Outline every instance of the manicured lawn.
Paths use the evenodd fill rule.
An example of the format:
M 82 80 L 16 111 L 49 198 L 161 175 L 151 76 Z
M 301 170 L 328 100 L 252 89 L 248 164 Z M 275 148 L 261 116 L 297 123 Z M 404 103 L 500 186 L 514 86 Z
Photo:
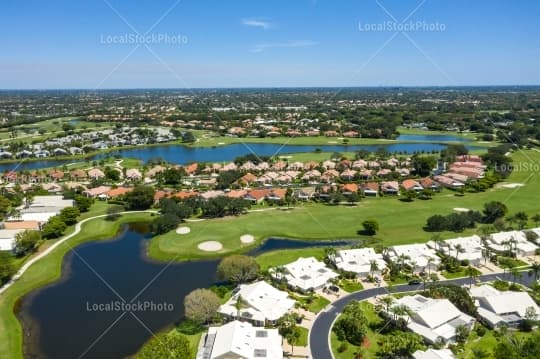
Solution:
M 331 302 L 323 297 L 317 295 L 313 295 L 312 297 L 303 296 L 303 295 L 290 294 L 291 298 L 295 299 L 300 306 L 311 312 L 316 313 L 320 312 L 323 309 Z
M 304 347 L 308 345 L 308 340 L 309 330 L 306 328 L 302 327 L 298 327 L 301 333 L 297 346 L 302 346 Z
M 320 296 L 316 296 L 312 302 L 307 304 L 308 306 L 308 310 L 314 313 L 318 313 L 326 307 L 330 302 L 329 300 L 325 298 Z
M 136 214 L 123 215 L 115 222 L 106 221 L 103 217 L 83 224 L 82 231 L 76 236 L 65 242 L 48 255 L 32 265 L 19 280 L 0 296 L 0 358 L 11 358 L 15 359 L 23 357 L 22 348 L 22 328 L 14 314 L 13 309 L 18 299 L 35 289 L 57 280 L 60 276 L 63 256 L 73 247 L 87 241 L 108 239 L 114 237 L 123 222 L 145 221 L 151 218 L 148 213 L 134 213 Z M 91 211 L 83 216 L 84 218 L 104 213 L 106 204 L 98 203 Z
M 503 201 L 509 208 L 510 214 L 520 211 L 533 215 L 539 212 L 540 192 L 535 189 L 540 187 L 540 177 L 528 171 L 514 171 L 506 183 L 524 183 L 524 186 L 512 189 L 499 187 L 480 193 L 468 193 L 464 196 L 456 196 L 450 191 L 444 191 L 436 195 L 430 200 L 416 200 L 412 202 L 403 202 L 393 197 L 363 199 L 357 206 L 331 206 L 314 203 L 298 204 L 294 209 L 287 211 L 252 212 L 242 216 L 192 222 L 187 224 L 191 229 L 191 233 L 187 235 L 178 235 L 173 231 L 161 236 L 153 238 L 149 247 L 150 256 L 157 259 L 169 259 L 186 260 L 198 258 L 208 258 L 239 251 L 246 250 L 248 246 L 242 246 L 239 239 L 242 234 L 252 234 L 258 244 L 263 238 L 278 237 L 318 240 L 322 239 L 367 238 L 357 234 L 363 220 L 374 217 L 379 223 L 380 230 L 373 238 L 385 246 L 429 241 L 432 235 L 422 230 L 427 218 L 434 214 L 448 214 L 454 212 L 454 208 L 462 207 L 481 211 L 484 203 L 491 201 Z M 197 248 L 198 243 L 210 240 L 220 241 L 224 248 L 219 252 L 209 253 L 201 251 Z M 462 233 L 442 232 L 443 239 L 474 234 L 476 229 L 468 229 Z M 519 150 L 513 156 L 515 163 L 531 163 Z M 540 161 L 540 153 L 535 151 L 526 151 L 526 155 L 534 161 Z M 536 168 L 532 165 L 525 166 L 520 164 L 520 168 Z
M 345 291 L 350 293 L 358 291 L 363 289 L 363 287 L 361 283 L 357 280 L 353 281 L 353 280 L 344 279 L 339 282 L 339 286 Z
M 465 345 L 464 350 L 457 354 L 459 359 L 474 359 L 473 350 L 476 349 L 482 349 L 489 353 L 489 358 L 493 357 L 493 351 L 497 345 L 499 339 L 496 336 L 494 330 L 487 330 L 485 334 L 480 338 L 474 330 L 471 333 L 467 342 Z M 515 331 L 511 331 L 511 333 L 516 335 L 516 337 L 524 340 L 528 338 L 532 333 L 527 333 Z
M 455 272 L 448 272 L 444 271 L 440 273 L 444 276 L 444 277 L 448 279 L 452 279 L 464 277 L 468 277 L 467 270 L 465 267 L 462 267 L 459 271 Z M 481 272 L 475 269 L 475 275 L 479 275 L 482 273 Z

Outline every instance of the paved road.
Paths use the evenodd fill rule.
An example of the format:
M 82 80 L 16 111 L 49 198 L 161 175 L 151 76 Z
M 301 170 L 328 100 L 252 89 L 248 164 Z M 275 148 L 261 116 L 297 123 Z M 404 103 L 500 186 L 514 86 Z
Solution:
M 4 286 L 0 287 L 0 294 L 7 290 L 13 284 L 27 271 L 30 266 L 53 251 L 53 250 L 66 241 L 78 234 L 81 230 L 82 224 L 97 218 L 107 217 L 107 214 L 104 214 L 84 219 L 76 224 L 74 232 L 67 235 L 59 240 L 44 251 L 33 257 L 29 260 L 13 275 L 12 279 L 4 284 Z M 129 211 L 121 212 L 118 214 L 143 213 L 158 213 L 157 211 L 151 210 L 147 210 L 143 211 Z
M 364 300 L 377 295 L 387 294 L 389 290 L 385 287 L 380 287 L 352 293 L 337 300 L 328 307 L 316 317 L 309 335 L 309 345 L 313 359 L 333 359 L 329 341 L 329 335 L 334 321 L 348 303 L 354 300 Z M 498 278 L 511 279 L 510 274 L 497 273 L 478 276 L 476 281 L 485 282 L 493 281 Z M 392 287 L 394 293 L 422 290 L 422 285 L 411 285 L 405 284 Z M 436 283 L 451 283 L 460 285 L 469 284 L 471 280 L 467 277 L 457 279 L 440 281 Z M 525 274 L 518 281 L 523 284 L 528 285 L 532 284 L 532 278 Z

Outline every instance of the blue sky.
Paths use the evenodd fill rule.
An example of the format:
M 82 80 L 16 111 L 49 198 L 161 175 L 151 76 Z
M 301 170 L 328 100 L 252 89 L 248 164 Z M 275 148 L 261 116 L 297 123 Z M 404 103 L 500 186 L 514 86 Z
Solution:
M 216 1 L 196 0 L 79 0 L 3 0 L 0 4 L 0 32 L 3 46 L 0 55 L 0 89 L 36 88 L 150 88 L 332 86 L 387 86 L 540 84 L 540 24 L 538 17 L 540 2 L 532 0 L 515 2 L 504 0 L 333 0 Z M 156 38 L 124 44 L 117 43 L 126 36 L 147 33 Z M 395 33 L 394 28 L 412 24 L 414 28 Z

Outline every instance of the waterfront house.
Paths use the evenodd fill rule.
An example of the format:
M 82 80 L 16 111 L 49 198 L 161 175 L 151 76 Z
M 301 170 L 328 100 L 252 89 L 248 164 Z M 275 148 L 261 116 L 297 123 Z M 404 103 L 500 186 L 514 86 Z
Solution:
M 333 279 L 337 278 L 339 275 L 327 267 L 324 263 L 317 260 L 313 257 L 306 258 L 302 257 L 282 267 L 282 271 L 276 270 L 276 268 L 271 269 L 272 275 L 277 279 L 284 279 L 290 287 L 295 288 L 303 292 L 320 289 L 326 286 Z

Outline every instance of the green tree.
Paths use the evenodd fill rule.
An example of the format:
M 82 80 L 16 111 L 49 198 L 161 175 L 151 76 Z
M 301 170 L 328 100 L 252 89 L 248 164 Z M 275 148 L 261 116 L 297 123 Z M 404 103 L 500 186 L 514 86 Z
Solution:
M 80 210 L 76 207 L 67 207 L 62 209 L 59 215 L 62 220 L 67 224 L 65 225 L 72 225 L 76 223 L 77 219 L 80 214 Z
M 91 206 L 94 202 L 93 198 L 88 197 L 80 195 L 76 195 L 74 198 L 76 207 L 81 211 L 79 212 L 87 212 L 90 208 Z
M 120 173 L 117 169 L 110 166 L 106 166 L 104 170 L 105 177 L 109 180 L 115 182 L 120 180 Z
M 218 278 L 222 280 L 226 280 L 234 284 L 243 283 L 257 278 L 260 269 L 258 264 L 253 257 L 242 255 L 232 255 L 222 259 L 218 266 L 217 270 Z
M 369 219 L 364 221 L 363 220 L 362 224 L 364 231 L 367 235 L 375 235 L 378 230 L 379 230 L 379 226 L 378 222 L 374 219 Z
M 209 323 L 215 316 L 220 305 L 219 297 L 212 291 L 208 289 L 195 289 L 184 298 L 184 312 L 187 319 L 203 324 Z
M 42 229 L 42 233 L 43 237 L 48 239 L 57 238 L 61 236 L 67 227 L 66 223 L 62 219 L 59 215 L 57 215 L 50 218 L 48 222 L 44 225 Z
M 15 251 L 17 255 L 23 255 L 29 252 L 33 252 L 36 248 L 38 244 L 41 240 L 41 232 L 34 230 L 25 230 L 25 231 L 17 233 L 15 237 Z
M 133 191 L 126 193 L 125 198 L 127 209 L 132 210 L 145 210 L 151 207 L 154 202 L 154 188 L 149 186 L 145 186 L 139 185 L 134 188 Z
M 140 359 L 159 359 L 182 358 L 190 358 L 194 355 L 189 340 L 183 335 L 175 333 L 162 333 L 154 336 L 145 344 L 136 357 Z
M 484 223 L 494 223 L 497 219 L 502 218 L 507 214 L 508 210 L 507 206 L 501 202 L 497 201 L 493 201 L 484 204 L 484 208 L 483 212 L 484 216 Z
M 13 262 L 14 262 L 13 256 L 7 251 L 0 251 L 0 284 L 3 284 L 9 280 L 16 272 L 16 270 Z
M 112 205 L 107 208 L 107 213 L 106 220 L 110 221 L 114 221 L 120 218 L 120 213 L 124 210 L 123 206 L 119 205 Z
M 294 354 L 294 346 L 299 344 L 299 340 L 300 340 L 302 334 L 301 330 L 297 325 L 293 325 L 287 332 L 285 336 L 285 338 L 291 347 L 291 354 Z
M 377 353 L 378 357 L 386 359 L 403 358 L 408 358 L 416 351 L 422 348 L 423 344 L 422 338 L 417 334 L 410 332 L 395 331 L 390 335 L 385 336 L 385 339 L 380 347 L 379 351 Z
M 368 331 L 368 322 L 363 310 L 361 302 L 350 302 L 344 309 L 341 315 L 334 325 L 333 330 L 340 341 L 346 340 L 352 344 L 357 345 L 361 345 Z
M 168 232 L 176 228 L 179 224 L 181 220 L 175 214 L 171 213 L 167 213 L 155 218 L 152 222 L 151 228 L 153 233 L 158 234 L 163 234 Z

